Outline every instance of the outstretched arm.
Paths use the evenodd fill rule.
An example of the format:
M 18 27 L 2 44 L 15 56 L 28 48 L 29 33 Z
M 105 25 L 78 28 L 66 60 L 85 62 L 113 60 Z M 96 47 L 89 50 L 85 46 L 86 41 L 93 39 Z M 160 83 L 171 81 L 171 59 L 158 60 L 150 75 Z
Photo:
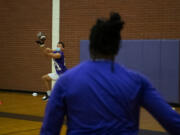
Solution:
M 177 112 L 172 109 L 170 105 L 166 103 L 166 101 L 162 98 L 158 92 L 149 82 L 146 78 L 142 78 L 143 85 L 142 88 L 142 98 L 141 102 L 143 107 L 149 111 L 159 122 L 171 135 L 180 135 L 180 116 Z
M 53 50 L 49 48 L 46 48 L 45 46 L 41 46 L 43 47 L 40 47 L 43 54 L 48 57 L 51 58 L 56 59 L 61 57 L 61 54 L 59 53 L 53 53 Z
M 59 53 L 53 53 L 53 50 L 49 48 L 46 48 L 45 45 L 45 41 L 46 39 L 44 35 L 43 38 L 39 37 L 39 41 L 38 39 L 36 42 L 40 47 L 42 53 L 46 56 L 50 58 L 56 59 L 61 57 L 61 54 Z

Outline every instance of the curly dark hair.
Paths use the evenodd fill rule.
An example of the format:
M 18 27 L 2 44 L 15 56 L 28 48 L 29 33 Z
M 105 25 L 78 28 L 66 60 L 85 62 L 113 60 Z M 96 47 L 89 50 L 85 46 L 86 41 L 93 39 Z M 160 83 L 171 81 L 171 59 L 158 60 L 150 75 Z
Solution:
M 117 56 L 118 50 L 119 52 L 121 37 L 120 32 L 123 28 L 124 22 L 121 18 L 121 17 L 118 13 L 112 12 L 109 19 L 97 19 L 97 20 L 96 24 L 92 27 L 89 39 L 90 39 L 90 50 L 91 58 L 94 60 L 100 57 L 101 58 L 111 57 L 113 61 L 116 54 Z

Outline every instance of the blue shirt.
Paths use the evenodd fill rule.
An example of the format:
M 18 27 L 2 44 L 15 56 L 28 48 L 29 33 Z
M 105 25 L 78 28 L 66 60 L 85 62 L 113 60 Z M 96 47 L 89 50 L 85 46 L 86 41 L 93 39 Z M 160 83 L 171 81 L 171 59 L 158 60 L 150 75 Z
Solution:
M 65 65 L 64 54 L 62 51 L 55 51 L 52 53 L 60 53 L 61 57 L 56 59 L 52 59 L 54 60 L 54 64 L 55 68 L 57 74 L 59 75 L 65 72 L 67 69 Z
M 167 131 L 173 135 L 180 135 L 180 115 L 173 110 L 171 108 L 164 100 L 157 91 L 145 77 L 135 72 L 129 70 L 123 67 L 118 64 L 114 63 L 114 71 L 111 70 L 112 62 L 110 61 L 87 61 L 66 72 L 56 83 L 50 99 L 47 104 L 43 125 L 41 129 L 41 135 L 59 135 L 60 128 L 62 125 L 64 116 L 67 115 L 67 124 L 68 128 L 67 135 L 138 135 L 139 127 L 139 117 L 140 107 L 142 106 L 150 112 L 160 123 Z

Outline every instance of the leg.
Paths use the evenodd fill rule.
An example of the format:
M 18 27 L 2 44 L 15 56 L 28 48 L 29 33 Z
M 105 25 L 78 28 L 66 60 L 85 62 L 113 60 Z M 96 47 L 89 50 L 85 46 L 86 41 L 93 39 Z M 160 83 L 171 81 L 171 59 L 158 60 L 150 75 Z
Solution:
M 47 93 L 46 94 L 46 95 L 42 97 L 43 100 L 47 100 L 49 97 L 50 96 L 51 84 L 52 79 L 51 78 L 47 73 L 46 75 L 42 76 L 42 79 L 46 88 Z
M 51 89 L 51 82 L 52 80 L 48 75 L 47 73 L 46 75 L 42 76 L 42 79 L 46 88 L 47 91 Z

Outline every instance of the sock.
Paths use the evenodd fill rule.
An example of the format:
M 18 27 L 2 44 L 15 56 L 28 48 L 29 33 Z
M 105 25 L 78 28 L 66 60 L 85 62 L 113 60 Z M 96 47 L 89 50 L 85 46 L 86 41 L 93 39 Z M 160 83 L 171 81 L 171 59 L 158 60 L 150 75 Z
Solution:
M 48 96 L 52 95 L 51 94 L 51 90 L 48 90 L 47 93 Z

